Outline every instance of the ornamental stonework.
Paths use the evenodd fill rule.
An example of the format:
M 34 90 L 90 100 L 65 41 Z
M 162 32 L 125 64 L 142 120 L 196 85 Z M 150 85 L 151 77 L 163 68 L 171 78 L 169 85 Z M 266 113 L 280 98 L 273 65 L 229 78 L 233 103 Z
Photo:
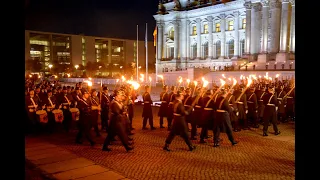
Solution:
M 255 12 L 261 11 L 262 7 L 260 3 L 256 3 L 252 5 L 252 9 L 253 8 Z
M 244 5 L 246 9 L 251 9 L 252 5 L 252 3 L 250 2 L 245 2 Z
M 261 2 L 263 6 L 269 6 L 270 1 L 268 0 L 262 0 Z
M 270 2 L 270 8 L 273 9 L 277 8 L 281 8 L 281 4 L 280 0 L 274 0 Z

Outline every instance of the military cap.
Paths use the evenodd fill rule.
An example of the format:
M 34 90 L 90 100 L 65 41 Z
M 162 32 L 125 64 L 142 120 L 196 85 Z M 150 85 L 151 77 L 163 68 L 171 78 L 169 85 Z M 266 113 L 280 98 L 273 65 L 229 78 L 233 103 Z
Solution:
M 81 93 L 85 94 L 89 94 L 90 93 L 86 90 L 82 90 L 84 91 Z
M 62 90 L 67 90 L 67 87 L 65 86 L 63 86 Z
M 91 92 L 92 93 L 98 91 L 96 89 L 92 89 Z
M 206 91 L 206 95 L 210 95 L 211 93 L 211 89 L 209 89 Z
M 189 87 L 185 89 L 185 92 L 190 92 L 191 90 Z
M 179 90 L 180 91 L 177 91 L 176 97 L 179 97 L 184 94 L 184 92 Z
M 170 90 L 171 88 L 172 92 L 175 88 L 175 86 L 171 86 Z

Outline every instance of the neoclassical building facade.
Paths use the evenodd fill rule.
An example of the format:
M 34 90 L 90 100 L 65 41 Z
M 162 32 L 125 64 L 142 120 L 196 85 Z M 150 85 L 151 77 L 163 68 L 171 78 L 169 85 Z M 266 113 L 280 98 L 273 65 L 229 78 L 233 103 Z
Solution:
M 209 0 L 160 0 L 157 13 L 154 17 L 157 24 L 157 48 L 156 50 L 157 72 L 161 72 L 190 67 L 209 67 L 230 65 L 240 60 L 246 59 L 250 62 L 262 63 L 266 63 L 270 61 L 283 62 L 294 59 L 295 47 L 295 0 L 231 0 L 227 1 Z

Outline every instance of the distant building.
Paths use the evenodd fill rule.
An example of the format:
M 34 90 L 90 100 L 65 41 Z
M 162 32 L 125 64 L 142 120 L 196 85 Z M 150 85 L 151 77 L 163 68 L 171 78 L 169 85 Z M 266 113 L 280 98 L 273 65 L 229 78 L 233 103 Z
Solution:
M 25 30 L 25 60 L 37 60 L 41 63 L 43 72 L 49 72 L 49 64 L 55 62 L 61 64 L 83 65 L 84 66 L 89 62 L 100 62 L 104 63 L 106 67 L 110 66 L 114 66 L 113 74 L 120 73 L 122 67 L 137 61 L 137 41 L 133 40 L 109 38 L 67 34 L 44 32 Z M 145 43 L 144 41 L 139 41 L 138 50 L 139 65 L 142 71 L 144 69 L 146 60 Z M 153 65 L 148 67 L 149 71 L 154 70 L 155 60 L 155 48 L 151 40 L 148 44 L 148 52 L 149 64 Z M 109 75 L 108 67 L 101 75 Z
M 190 67 L 209 67 L 228 66 L 234 64 L 239 60 L 246 59 L 253 64 L 264 64 L 270 61 L 277 62 L 284 62 L 288 60 L 294 60 L 295 46 L 295 0 L 190 0 L 161 0 L 158 7 L 157 15 L 154 15 L 157 25 L 157 61 L 158 73 L 165 71 L 179 69 L 184 69 Z

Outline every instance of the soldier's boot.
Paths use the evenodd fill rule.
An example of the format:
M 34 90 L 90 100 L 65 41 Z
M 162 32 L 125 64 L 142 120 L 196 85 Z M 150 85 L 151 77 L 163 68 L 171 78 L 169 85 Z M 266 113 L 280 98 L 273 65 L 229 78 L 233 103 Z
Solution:
M 163 146 L 163 150 L 168 151 L 170 151 L 169 146 L 170 145 L 166 143 L 164 147 Z

